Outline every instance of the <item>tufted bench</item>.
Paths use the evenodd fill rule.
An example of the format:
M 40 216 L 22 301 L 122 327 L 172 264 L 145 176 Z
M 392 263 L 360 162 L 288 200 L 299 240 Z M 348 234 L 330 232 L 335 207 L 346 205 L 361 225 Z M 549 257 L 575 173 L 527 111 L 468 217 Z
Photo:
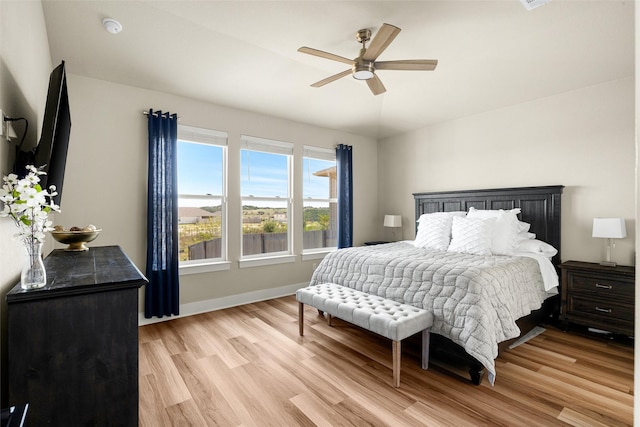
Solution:
M 296 293 L 296 298 L 299 303 L 299 335 L 303 335 L 304 329 L 303 316 L 305 304 L 314 307 L 327 314 L 327 321 L 330 327 L 332 315 L 334 316 L 392 340 L 393 358 L 393 378 L 395 387 L 400 387 L 400 373 L 401 341 L 415 333 L 422 332 L 422 369 L 428 369 L 429 346 L 429 329 L 433 322 L 433 315 L 428 311 L 356 290 L 351 288 L 332 283 L 326 283 L 299 289 Z

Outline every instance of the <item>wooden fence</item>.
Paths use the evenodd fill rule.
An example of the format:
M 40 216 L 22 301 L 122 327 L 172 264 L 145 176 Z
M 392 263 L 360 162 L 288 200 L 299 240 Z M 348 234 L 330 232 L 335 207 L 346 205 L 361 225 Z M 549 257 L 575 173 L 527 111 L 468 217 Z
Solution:
M 303 233 L 303 249 L 310 249 L 328 247 L 337 247 L 337 232 L 333 230 L 316 230 L 314 231 L 307 231 Z
M 244 234 L 242 243 L 243 252 L 243 256 L 266 253 L 287 251 L 287 233 L 261 233 L 257 234 Z M 190 245 L 188 249 L 189 254 L 188 259 L 193 260 L 212 258 L 219 258 L 222 256 L 221 245 L 221 238 L 217 238 Z M 303 245 L 304 249 L 310 249 L 326 247 L 335 247 L 337 243 L 336 232 L 329 230 L 318 230 L 303 232 Z
M 204 241 L 188 246 L 188 260 L 195 260 L 211 258 L 218 258 L 222 257 L 221 244 L 221 238 L 218 238 L 210 240 Z

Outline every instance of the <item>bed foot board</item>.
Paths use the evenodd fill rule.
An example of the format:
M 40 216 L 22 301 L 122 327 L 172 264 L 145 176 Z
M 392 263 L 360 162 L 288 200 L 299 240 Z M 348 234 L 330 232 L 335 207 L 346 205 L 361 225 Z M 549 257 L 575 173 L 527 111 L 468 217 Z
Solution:
M 469 369 L 469 373 L 471 380 L 471 382 L 475 385 L 480 385 L 483 379 L 485 371 L 482 365 L 478 365 L 472 364 Z
M 473 385 L 480 385 L 484 378 L 486 370 L 482 364 L 476 359 L 468 354 L 462 347 L 441 335 L 432 333 L 431 348 L 430 354 L 435 361 L 443 364 L 445 369 L 450 369 L 459 374 L 460 378 L 469 379 Z M 468 373 L 469 377 L 465 377 L 464 372 Z

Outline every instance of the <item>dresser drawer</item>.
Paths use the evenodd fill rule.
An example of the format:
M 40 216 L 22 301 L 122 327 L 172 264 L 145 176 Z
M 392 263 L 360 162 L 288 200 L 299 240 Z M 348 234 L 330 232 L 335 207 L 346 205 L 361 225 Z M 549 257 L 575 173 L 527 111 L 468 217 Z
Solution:
M 567 314 L 572 315 L 587 315 L 591 318 L 597 318 L 601 320 L 618 321 L 627 322 L 632 326 L 634 319 L 634 308 L 633 304 L 628 304 L 612 302 L 607 300 L 585 298 L 575 295 L 570 295 L 568 299 L 567 310 Z
M 559 318 L 563 323 L 564 330 L 568 330 L 570 322 L 576 324 L 630 336 L 634 336 L 635 304 L 635 267 L 629 266 L 604 266 L 599 264 L 577 261 L 567 261 L 559 266 L 562 272 L 561 291 L 561 310 Z
M 608 298 L 614 298 L 624 300 L 633 301 L 634 297 L 634 284 L 633 280 L 624 280 L 624 278 L 609 277 L 583 274 L 574 272 L 571 272 L 568 276 L 567 290 L 571 293 L 588 293 L 597 297 Z

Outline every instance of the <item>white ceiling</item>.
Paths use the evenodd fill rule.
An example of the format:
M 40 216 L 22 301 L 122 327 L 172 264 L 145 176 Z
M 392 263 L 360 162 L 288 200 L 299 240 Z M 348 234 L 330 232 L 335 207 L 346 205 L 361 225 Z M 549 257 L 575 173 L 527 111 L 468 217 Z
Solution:
M 159 91 L 317 125 L 380 138 L 444 121 L 634 75 L 634 2 L 606 0 L 556 0 L 528 12 L 519 0 L 481 1 L 202 1 L 173 0 L 155 1 L 75 1 L 42 0 L 53 64 L 65 59 L 68 73 Z M 350 58 L 358 56 L 360 46 L 355 39 L 356 30 L 369 27 L 374 34 L 384 21 L 403 30 L 378 60 L 417 59 L 439 59 L 436 71 L 377 71 L 388 92 L 374 97 L 365 84 L 348 76 L 320 88 L 311 88 L 310 84 L 349 68 L 344 64 L 300 53 L 296 49 L 307 46 Z M 118 35 L 110 35 L 100 24 L 106 16 L 119 20 L 125 29 Z

